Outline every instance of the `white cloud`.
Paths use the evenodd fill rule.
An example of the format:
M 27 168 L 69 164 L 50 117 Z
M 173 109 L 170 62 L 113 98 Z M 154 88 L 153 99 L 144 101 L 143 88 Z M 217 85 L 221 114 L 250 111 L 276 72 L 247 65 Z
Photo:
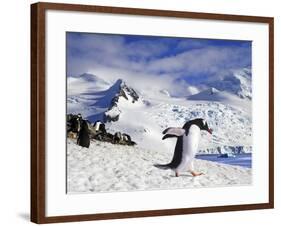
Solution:
M 244 66 L 251 63 L 249 48 L 237 47 L 219 47 L 209 46 L 206 42 L 193 39 L 177 42 L 173 49 L 168 39 L 158 40 L 145 39 L 126 41 L 124 37 L 119 35 L 74 34 L 68 37 L 67 71 L 69 75 L 75 75 L 89 72 L 111 81 L 122 78 L 132 85 L 141 89 L 152 89 L 158 86 L 162 89 L 167 89 L 172 95 L 184 95 L 189 92 L 196 92 L 189 88 L 188 80 L 197 76 L 202 80 L 202 74 L 206 76 L 210 79 L 214 76 L 221 76 L 223 71 L 234 68 Z
M 177 55 L 160 59 L 150 62 L 147 66 L 147 70 L 154 72 L 161 71 L 172 73 L 173 72 L 186 71 L 186 76 L 188 76 L 188 73 L 192 74 L 201 73 L 205 73 L 209 72 L 211 74 L 217 73 L 222 69 L 239 67 L 241 65 L 240 58 L 248 53 L 242 48 L 230 48 L 208 47 L 187 51 Z

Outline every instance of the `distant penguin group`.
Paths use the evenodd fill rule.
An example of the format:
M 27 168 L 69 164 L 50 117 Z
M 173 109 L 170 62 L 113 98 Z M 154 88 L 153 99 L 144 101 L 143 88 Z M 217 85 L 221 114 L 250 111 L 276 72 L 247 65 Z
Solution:
M 182 128 L 178 128 L 172 127 L 165 129 L 163 132 L 164 135 L 162 139 L 176 137 L 177 139 L 173 157 L 170 163 L 166 164 L 155 164 L 154 166 L 161 169 L 170 169 L 174 171 L 177 178 L 180 172 L 188 170 L 193 176 L 198 176 L 204 174 L 194 171 L 193 161 L 195 157 L 199 144 L 201 135 L 199 131 L 204 130 L 212 134 L 212 130 L 209 127 L 207 123 L 204 119 L 199 118 L 186 122 Z

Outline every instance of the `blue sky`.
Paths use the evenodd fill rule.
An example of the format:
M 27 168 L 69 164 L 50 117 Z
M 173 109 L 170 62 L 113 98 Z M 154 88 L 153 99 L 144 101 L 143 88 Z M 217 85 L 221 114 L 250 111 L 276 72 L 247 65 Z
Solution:
M 246 67 L 251 68 L 251 41 L 203 39 L 159 37 L 147 36 L 125 35 L 115 35 L 68 32 L 66 36 L 67 40 L 67 76 L 75 76 L 86 72 L 91 73 L 111 81 L 120 77 L 132 83 L 137 83 L 141 76 L 143 84 L 147 79 L 147 86 L 152 81 L 160 81 L 164 88 L 171 89 L 177 89 L 184 92 L 187 86 L 192 85 L 196 86 L 207 81 L 215 80 L 226 75 L 229 71 Z

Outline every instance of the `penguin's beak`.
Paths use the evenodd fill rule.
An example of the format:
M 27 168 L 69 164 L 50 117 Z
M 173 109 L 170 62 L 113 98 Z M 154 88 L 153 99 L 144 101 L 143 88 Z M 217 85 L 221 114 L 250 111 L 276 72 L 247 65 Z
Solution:
M 213 130 L 211 129 L 206 130 L 211 134 L 212 134 Z

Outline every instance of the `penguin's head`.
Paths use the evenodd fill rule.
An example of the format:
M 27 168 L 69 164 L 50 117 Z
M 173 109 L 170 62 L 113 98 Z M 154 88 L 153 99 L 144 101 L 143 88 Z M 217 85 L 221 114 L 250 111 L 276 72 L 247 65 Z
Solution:
M 198 119 L 197 123 L 196 123 L 202 131 L 203 130 L 204 130 L 210 133 L 211 135 L 213 131 L 213 130 L 209 128 L 208 123 L 207 124 L 206 120 L 199 118 L 201 119 Z

